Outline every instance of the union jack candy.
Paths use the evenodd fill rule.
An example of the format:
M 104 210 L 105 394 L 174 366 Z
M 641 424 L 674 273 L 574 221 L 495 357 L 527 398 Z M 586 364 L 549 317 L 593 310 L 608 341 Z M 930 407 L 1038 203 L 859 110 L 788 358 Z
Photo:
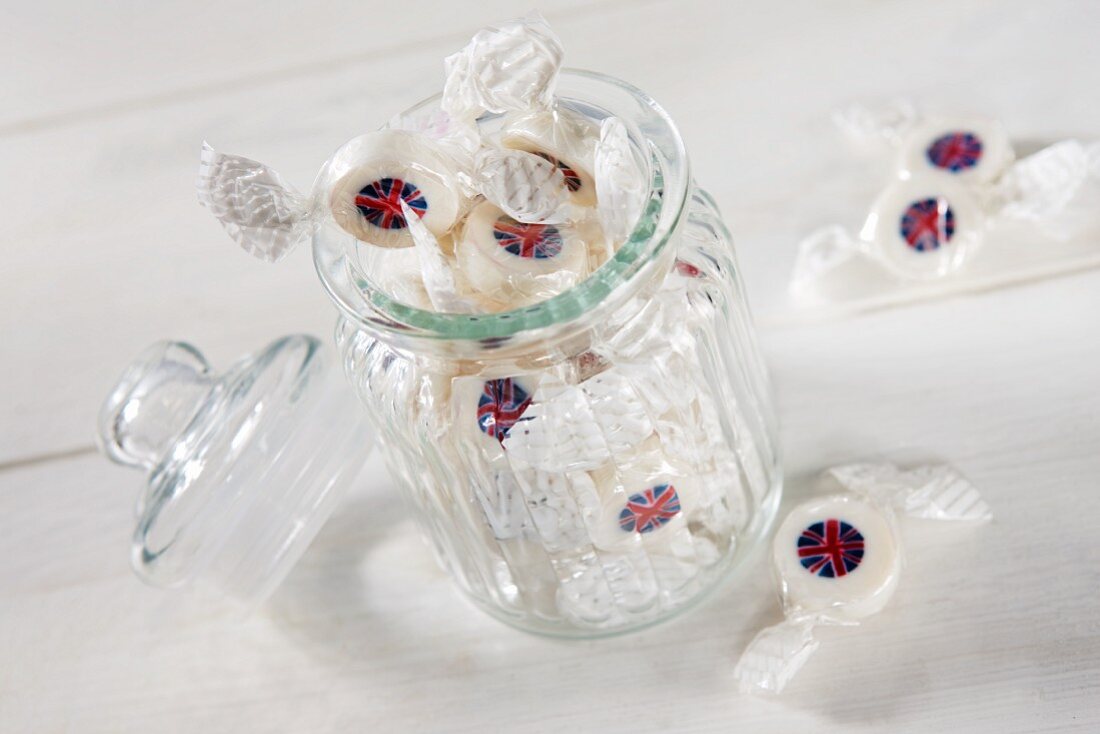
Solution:
M 773 558 L 782 580 L 785 607 L 795 611 L 816 614 L 836 621 L 854 621 L 878 612 L 889 600 L 895 588 L 900 565 L 896 532 L 890 519 L 873 505 L 853 495 L 838 495 L 804 503 L 791 511 L 778 530 L 773 544 Z
M 920 252 L 937 249 L 942 245 L 946 246 L 954 235 L 955 227 L 955 218 L 949 202 L 942 198 L 927 198 L 912 202 L 901 215 L 899 230 L 901 235 L 909 246 Z
M 477 422 L 480 429 L 487 435 L 503 442 L 512 428 L 518 421 L 531 404 L 531 396 L 512 378 L 499 378 L 485 381 L 482 392 L 478 399 Z
M 466 221 L 456 247 L 456 257 L 459 270 L 475 290 L 502 303 L 521 305 L 553 296 L 577 284 L 588 275 L 586 243 L 575 229 L 567 225 L 532 224 L 517 222 L 492 203 L 484 201 L 472 211 Z
M 595 176 L 596 151 L 601 134 L 599 125 L 582 115 L 559 105 L 551 109 L 515 114 L 504 120 L 500 143 L 505 147 L 533 153 L 556 166 L 563 176 L 572 201 L 579 206 L 592 206 L 598 203 Z M 605 157 L 611 158 L 622 167 L 621 156 L 632 155 L 632 151 L 617 145 L 613 151 L 605 151 Z M 643 178 L 642 174 L 637 174 L 627 183 L 634 187 L 636 178 Z M 642 184 L 647 190 L 649 181 Z M 613 143 L 620 142 L 617 137 Z M 633 175 L 634 170 L 626 172 Z
M 873 245 L 872 254 L 884 265 L 899 276 L 910 279 L 924 279 L 943 276 L 960 269 L 982 244 L 985 224 L 985 215 L 975 196 L 969 189 L 950 180 L 924 176 L 894 183 L 884 190 L 875 203 L 863 229 L 862 238 Z
M 523 223 L 506 216 L 498 219 L 493 226 L 493 235 L 499 245 L 512 255 L 523 258 L 547 259 L 555 257 L 562 252 L 563 240 L 560 230 L 552 225 Z
M 407 207 L 435 237 L 443 237 L 457 220 L 461 204 L 455 164 L 438 143 L 421 134 L 399 130 L 384 130 L 355 138 L 340 149 L 323 171 L 322 181 L 333 180 L 329 197 L 333 218 L 341 227 L 361 241 L 384 247 L 405 247 L 414 245 L 402 207 Z
M 681 512 L 679 497 L 674 486 L 670 484 L 660 484 L 630 496 L 619 516 L 619 527 L 625 532 L 647 533 L 661 528 Z
M 917 125 L 904 135 L 901 148 L 900 175 L 905 178 L 927 174 L 934 174 L 965 183 L 985 184 L 993 181 L 1003 173 L 1014 157 L 1010 141 L 1004 128 L 995 121 L 976 119 L 955 119 L 937 118 Z
M 950 467 L 929 466 L 903 471 L 892 465 L 856 464 L 829 469 L 823 477 L 849 491 L 812 500 L 795 507 L 777 529 L 773 542 L 773 561 L 779 581 L 785 621 L 762 630 L 745 649 L 734 671 L 742 691 L 779 693 L 820 645 L 812 631 L 820 624 L 853 624 L 881 610 L 894 594 L 900 571 L 899 542 L 893 509 L 928 519 L 965 520 L 989 520 L 989 510 L 972 485 Z

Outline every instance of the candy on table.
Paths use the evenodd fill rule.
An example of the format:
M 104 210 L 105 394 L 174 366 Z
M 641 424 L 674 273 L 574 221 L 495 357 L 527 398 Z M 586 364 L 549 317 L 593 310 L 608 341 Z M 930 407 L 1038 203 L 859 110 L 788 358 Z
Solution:
M 891 600 L 901 571 L 900 541 L 896 518 L 897 512 L 924 518 L 978 523 L 990 520 L 991 514 L 974 487 L 954 469 L 942 466 L 920 467 L 905 472 L 892 465 L 861 464 L 832 468 L 822 479 L 842 491 L 809 500 L 794 508 L 782 522 L 773 541 L 773 561 L 786 621 L 761 631 L 744 651 L 734 671 L 742 690 L 779 693 L 818 647 L 812 628 L 826 624 L 852 625 L 880 611 Z
M 1014 159 L 1014 154 L 1007 132 L 998 121 L 974 118 L 936 118 L 919 123 L 904 134 L 900 152 L 898 171 L 902 178 L 924 174 L 944 174 L 955 180 L 966 183 L 989 183 L 1001 175 Z
M 967 188 L 949 181 L 923 176 L 894 183 L 881 193 L 872 208 L 862 233 L 863 240 L 873 243 L 874 253 L 882 263 L 900 275 L 912 278 L 937 277 L 958 270 L 982 244 L 985 219 L 981 205 Z
M 801 292 L 855 258 L 869 258 L 904 280 L 924 280 L 946 276 L 962 269 L 976 254 L 985 236 L 986 222 L 1004 219 L 1028 220 L 1056 239 L 1066 239 L 1096 221 L 1095 212 L 1100 201 L 1100 143 L 1087 146 L 1074 140 L 1060 142 L 1017 161 L 1005 128 L 998 121 L 974 118 L 935 118 L 922 120 L 909 103 L 895 103 L 880 111 L 855 106 L 836 115 L 838 123 L 857 140 L 884 140 L 898 147 L 897 181 L 889 185 L 876 200 L 859 237 L 835 225 L 821 228 L 802 240 L 792 279 L 792 289 Z

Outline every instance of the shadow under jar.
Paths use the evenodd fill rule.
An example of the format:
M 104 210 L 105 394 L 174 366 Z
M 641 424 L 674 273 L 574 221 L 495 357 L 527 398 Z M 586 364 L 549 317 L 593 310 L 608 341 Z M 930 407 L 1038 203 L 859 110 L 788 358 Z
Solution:
M 358 392 L 394 476 L 438 559 L 470 599 L 494 616 L 525 631 L 575 637 L 615 634 L 657 622 L 697 602 L 757 545 L 774 516 L 782 486 L 769 390 L 728 231 L 708 194 L 692 184 L 681 136 L 665 112 L 644 93 L 610 77 L 566 70 L 558 86 L 560 103 L 595 120 L 615 114 L 635 132 L 634 144 L 649 158 L 653 176 L 646 208 L 632 236 L 603 267 L 575 287 L 538 304 L 507 312 L 481 315 L 444 314 L 417 309 L 400 302 L 373 277 L 368 249 L 329 220 L 316 231 L 313 256 L 321 279 L 341 313 L 335 334 L 345 372 Z M 438 96 L 410 110 L 405 117 L 436 113 Z M 478 120 L 491 131 L 498 119 Z

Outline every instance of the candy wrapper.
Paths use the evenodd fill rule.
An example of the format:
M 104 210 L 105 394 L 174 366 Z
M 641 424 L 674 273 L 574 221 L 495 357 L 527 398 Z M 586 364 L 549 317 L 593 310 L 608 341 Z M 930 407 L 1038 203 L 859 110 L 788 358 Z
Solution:
M 877 109 L 854 106 L 837 113 L 835 119 L 840 128 L 863 148 L 894 157 L 895 177 L 872 202 L 859 234 L 836 225 L 820 228 L 801 241 L 790 288 L 798 311 L 816 316 L 855 311 L 953 293 L 982 289 L 1100 264 L 1100 248 L 1094 235 L 1100 233 L 1100 143 L 1085 144 L 1075 140 L 1062 141 L 1018 159 L 1008 134 L 999 122 L 977 118 L 921 118 L 911 104 L 902 101 Z
M 786 621 L 760 631 L 745 650 L 734 671 L 742 691 L 779 693 L 820 645 L 812 632 L 818 625 L 857 625 L 863 619 L 880 611 L 892 598 L 903 566 L 898 516 L 977 524 L 990 521 L 992 512 L 970 482 L 949 466 L 925 466 L 906 471 L 891 465 L 856 464 L 828 469 L 822 480 L 834 491 L 796 506 L 777 529 L 773 543 L 773 564 Z
M 445 83 L 437 107 L 426 105 L 393 119 L 385 129 L 358 136 L 340 147 L 322 168 L 309 195 L 301 194 L 268 166 L 203 146 L 198 188 L 200 200 L 248 253 L 274 263 L 303 241 L 332 233 L 345 239 L 349 255 L 369 277 L 365 284 L 412 308 L 449 313 L 484 313 L 510 310 L 542 301 L 577 285 L 610 259 L 639 223 L 652 181 L 642 136 L 619 119 L 579 111 L 554 95 L 563 55 L 562 46 L 543 18 L 534 16 L 483 29 L 462 50 L 445 59 Z

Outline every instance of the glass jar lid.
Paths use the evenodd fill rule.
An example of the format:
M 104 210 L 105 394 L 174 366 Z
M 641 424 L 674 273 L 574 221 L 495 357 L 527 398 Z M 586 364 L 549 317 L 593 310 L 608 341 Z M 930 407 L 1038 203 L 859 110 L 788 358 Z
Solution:
M 133 541 L 132 564 L 141 579 L 158 586 L 212 585 L 251 607 L 265 599 L 298 560 L 366 461 L 373 446 L 373 435 L 353 394 L 337 371 L 328 366 L 319 340 L 297 334 L 283 338 L 241 360 L 217 376 L 200 352 L 186 343 L 162 342 L 151 346 L 129 366 L 105 402 L 99 415 L 98 438 L 102 451 L 113 461 L 147 470 L 147 484 L 137 504 L 138 521 Z

